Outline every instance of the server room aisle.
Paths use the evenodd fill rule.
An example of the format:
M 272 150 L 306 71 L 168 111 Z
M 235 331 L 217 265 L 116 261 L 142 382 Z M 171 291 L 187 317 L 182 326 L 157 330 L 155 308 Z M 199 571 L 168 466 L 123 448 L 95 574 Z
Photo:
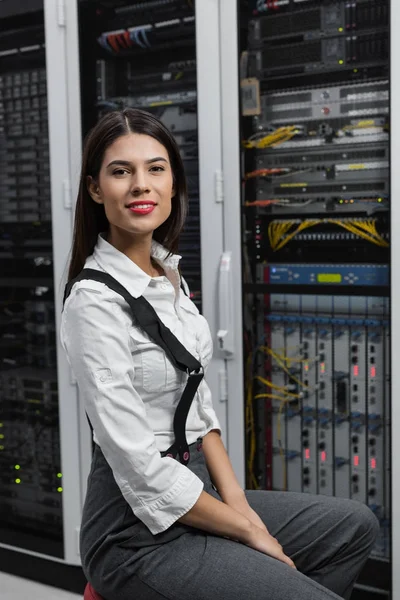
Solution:
M 45 585 L 40 584 L 36 582 L 24 579 L 0 572 L 0 578 L 1 600 L 25 600 L 29 597 L 29 600 L 82 600 L 83 596 L 74 594 L 70 592 Z

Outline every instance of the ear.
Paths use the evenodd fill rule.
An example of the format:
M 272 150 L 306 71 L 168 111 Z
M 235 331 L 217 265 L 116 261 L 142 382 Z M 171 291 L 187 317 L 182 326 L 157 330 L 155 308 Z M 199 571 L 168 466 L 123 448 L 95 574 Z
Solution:
M 94 201 L 99 204 L 103 204 L 103 199 L 102 199 L 98 184 L 97 183 L 92 176 L 87 176 L 87 181 L 86 179 L 88 193 Z

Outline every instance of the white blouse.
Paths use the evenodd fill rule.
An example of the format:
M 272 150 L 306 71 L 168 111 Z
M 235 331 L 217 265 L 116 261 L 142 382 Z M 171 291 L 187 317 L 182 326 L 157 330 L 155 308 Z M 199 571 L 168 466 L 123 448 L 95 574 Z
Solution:
M 102 283 L 90 280 L 83 280 L 75 284 L 65 304 L 61 324 L 61 342 L 78 385 L 79 393 L 94 430 L 93 439 L 100 447 L 113 472 L 115 480 L 134 513 L 155 534 L 162 532 L 190 510 L 201 494 L 203 483 L 190 469 L 170 457 L 161 457 L 160 452 L 168 449 L 174 440 L 173 417 L 188 376 L 175 368 L 160 347 L 152 342 L 144 332 L 133 325 L 130 310 L 124 299 Z M 116 279 L 136 298 L 142 295 L 151 303 L 161 320 L 200 362 L 206 371 L 212 355 L 212 340 L 207 322 L 190 299 L 182 292 L 178 264 L 181 257 L 175 254 L 166 259 L 168 253 L 161 245 L 153 241 L 151 255 L 164 268 L 165 276 L 151 278 L 133 262 L 99 235 L 93 254 L 86 260 L 85 267 L 107 272 Z M 203 379 L 194 398 L 187 420 L 186 433 L 189 444 L 220 426 L 212 405 L 210 389 Z

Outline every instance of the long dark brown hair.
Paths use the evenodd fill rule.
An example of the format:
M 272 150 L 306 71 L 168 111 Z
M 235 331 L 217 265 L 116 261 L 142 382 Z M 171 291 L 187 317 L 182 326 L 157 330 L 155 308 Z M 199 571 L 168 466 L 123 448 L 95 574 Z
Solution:
M 167 220 L 156 229 L 153 234 L 153 239 L 160 243 L 171 253 L 176 253 L 180 234 L 186 218 L 187 210 L 187 187 L 184 169 L 178 146 L 170 131 L 156 117 L 149 113 L 138 109 L 125 109 L 120 111 L 114 111 L 106 114 L 89 133 L 85 141 L 82 162 L 80 181 L 76 207 L 72 248 L 68 276 L 68 281 L 76 277 L 83 268 L 87 257 L 93 252 L 99 233 L 108 231 L 109 225 L 103 205 L 95 203 L 89 194 L 87 186 L 88 176 L 91 176 L 95 181 L 98 177 L 106 149 L 118 138 L 129 133 L 145 134 L 151 136 L 164 146 L 168 153 L 173 175 L 175 194 L 172 200 L 172 208 L 171 213 Z

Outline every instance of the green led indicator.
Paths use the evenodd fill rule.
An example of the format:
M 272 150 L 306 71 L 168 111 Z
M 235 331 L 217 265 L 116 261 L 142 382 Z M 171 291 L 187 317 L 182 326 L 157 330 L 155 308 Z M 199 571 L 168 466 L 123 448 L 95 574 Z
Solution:
M 341 65 L 345 64 L 344 63 L 344 60 L 342 59 L 341 59 L 337 62 Z
M 57 477 L 60 478 L 62 478 L 62 473 L 57 473 Z
M 15 481 L 15 483 L 20 484 L 21 482 L 21 481 L 18 477 Z
M 2 445 L 0 445 L 0 450 L 4 450 L 4 446 Z
M 0 428 L 4 427 L 3 426 L 3 424 L 1 421 L 0 423 Z
M 4 437 L 4 434 L 0 434 L 0 439 L 4 439 L 5 435 Z
M 343 204 L 344 202 L 343 198 L 342 200 L 341 198 L 339 201 L 340 204 Z
M 14 467 L 16 470 L 20 470 L 21 466 L 20 468 L 20 465 L 16 464 L 18 465 L 14 465 L 16 466 Z
M 379 198 L 377 199 L 378 203 L 380 203 L 384 200 L 381 198 Z
M 62 487 L 58 487 L 57 490 L 60 494 L 63 490 L 63 488 Z
M 344 30 L 344 28 L 343 27 L 339 27 L 338 30 L 338 32 L 343 32 Z
M 358 69 L 354 68 L 356 69 L 353 69 L 354 74 L 355 73 L 358 73 Z

